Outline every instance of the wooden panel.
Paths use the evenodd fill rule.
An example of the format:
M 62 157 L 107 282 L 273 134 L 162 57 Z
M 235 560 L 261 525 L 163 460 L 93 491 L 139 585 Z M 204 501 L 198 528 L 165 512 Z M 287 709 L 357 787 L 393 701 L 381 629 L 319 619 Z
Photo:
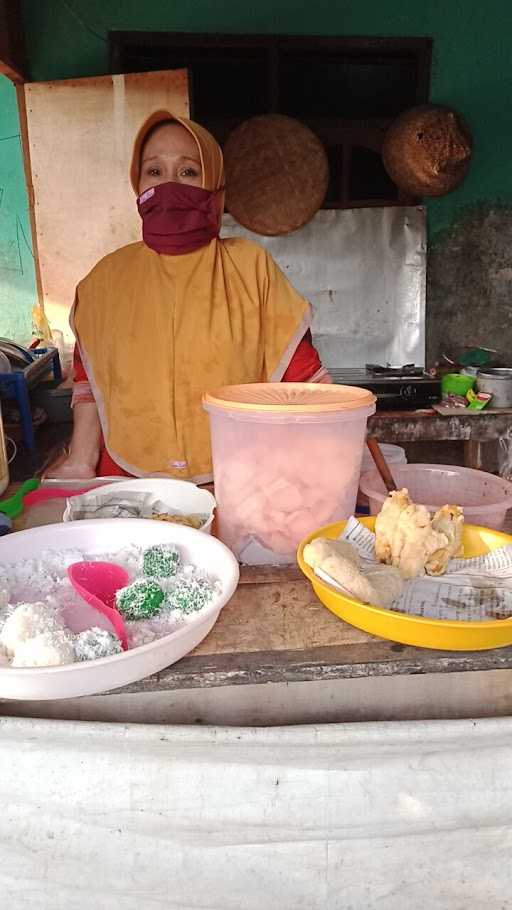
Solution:
M 188 116 L 188 78 L 185 69 L 148 73 L 98 77 L 42 83 L 31 83 L 24 86 L 37 251 L 44 308 L 52 329 L 60 329 L 70 339 L 68 316 L 77 282 L 106 254 L 141 237 L 141 225 L 129 179 L 129 166 L 134 137 L 143 120 L 155 109 L 167 109 L 179 116 Z

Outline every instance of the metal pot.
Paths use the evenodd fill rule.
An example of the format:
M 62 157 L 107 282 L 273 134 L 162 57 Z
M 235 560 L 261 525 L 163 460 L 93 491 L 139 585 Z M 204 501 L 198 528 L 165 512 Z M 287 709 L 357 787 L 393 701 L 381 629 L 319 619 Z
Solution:
M 512 368 L 492 368 L 478 373 L 477 380 L 477 387 L 478 391 L 488 393 L 492 395 L 492 399 L 490 402 L 490 408 L 512 408 Z

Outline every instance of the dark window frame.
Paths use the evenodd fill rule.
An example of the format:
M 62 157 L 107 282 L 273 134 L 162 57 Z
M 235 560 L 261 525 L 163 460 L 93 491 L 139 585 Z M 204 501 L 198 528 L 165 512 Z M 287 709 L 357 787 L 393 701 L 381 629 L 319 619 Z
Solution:
M 173 48 L 184 52 L 188 47 L 199 60 L 202 50 L 210 56 L 216 51 L 228 50 L 232 60 L 234 51 L 239 50 L 242 62 L 249 55 L 262 54 L 265 58 L 262 63 L 266 77 L 266 113 L 288 112 L 280 109 L 280 64 L 291 54 L 304 54 L 305 61 L 321 54 L 340 55 L 343 60 L 378 63 L 396 61 L 415 62 L 416 82 L 413 104 L 427 103 L 429 98 L 432 49 L 433 39 L 426 37 L 356 37 L 269 35 L 256 35 L 121 31 L 110 31 L 109 36 L 110 58 L 110 73 L 136 72 L 130 61 L 147 48 L 155 53 Z M 356 198 L 351 191 L 351 182 L 354 172 L 352 161 L 353 150 L 359 146 L 369 155 L 380 154 L 384 133 L 394 117 L 364 117 L 349 120 L 342 117 L 314 117 L 294 114 L 313 129 L 327 148 L 337 145 L 342 151 L 339 184 L 336 197 L 327 198 L 325 208 L 347 208 L 418 204 L 422 200 L 397 190 L 393 198 Z M 237 117 L 207 116 L 203 114 L 197 117 L 217 135 L 220 141 L 248 115 Z M 191 64 L 191 116 L 194 116 L 193 59 Z M 145 63 L 151 63 L 152 58 L 149 53 Z M 149 69 L 157 69 L 161 66 L 150 66 Z

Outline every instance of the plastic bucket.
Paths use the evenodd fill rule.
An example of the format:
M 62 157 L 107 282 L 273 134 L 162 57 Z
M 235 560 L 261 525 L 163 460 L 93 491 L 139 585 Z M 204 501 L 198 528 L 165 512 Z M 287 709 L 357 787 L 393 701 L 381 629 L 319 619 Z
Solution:
M 375 412 L 375 398 L 368 390 L 334 385 L 276 383 L 226 387 L 204 397 L 204 407 L 209 412 L 219 535 L 244 564 L 293 564 L 299 540 L 323 524 L 348 518 L 354 511 L 365 442 L 367 418 Z
M 504 525 L 508 509 L 512 508 L 512 483 L 489 473 L 457 466 L 443 465 L 416 464 L 395 467 L 392 471 L 396 483 L 399 488 L 407 488 L 412 500 L 418 504 L 424 504 L 432 513 L 444 504 L 454 504 L 463 508 L 466 522 L 481 526 L 501 530 Z M 371 514 L 378 514 L 387 495 L 384 485 L 377 471 L 374 470 L 363 475 L 360 482 L 361 491 L 369 498 Z

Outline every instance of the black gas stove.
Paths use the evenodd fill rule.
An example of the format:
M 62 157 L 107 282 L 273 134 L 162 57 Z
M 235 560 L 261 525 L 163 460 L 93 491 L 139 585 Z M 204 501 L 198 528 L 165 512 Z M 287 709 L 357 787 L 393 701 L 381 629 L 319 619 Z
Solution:
M 384 366 L 369 364 L 364 368 L 337 369 L 329 368 L 329 372 L 336 384 L 358 386 L 372 391 L 377 399 L 377 410 L 412 410 L 429 408 L 441 399 L 441 383 L 439 379 L 435 379 L 430 376 L 420 367 L 408 365 L 402 367 Z

